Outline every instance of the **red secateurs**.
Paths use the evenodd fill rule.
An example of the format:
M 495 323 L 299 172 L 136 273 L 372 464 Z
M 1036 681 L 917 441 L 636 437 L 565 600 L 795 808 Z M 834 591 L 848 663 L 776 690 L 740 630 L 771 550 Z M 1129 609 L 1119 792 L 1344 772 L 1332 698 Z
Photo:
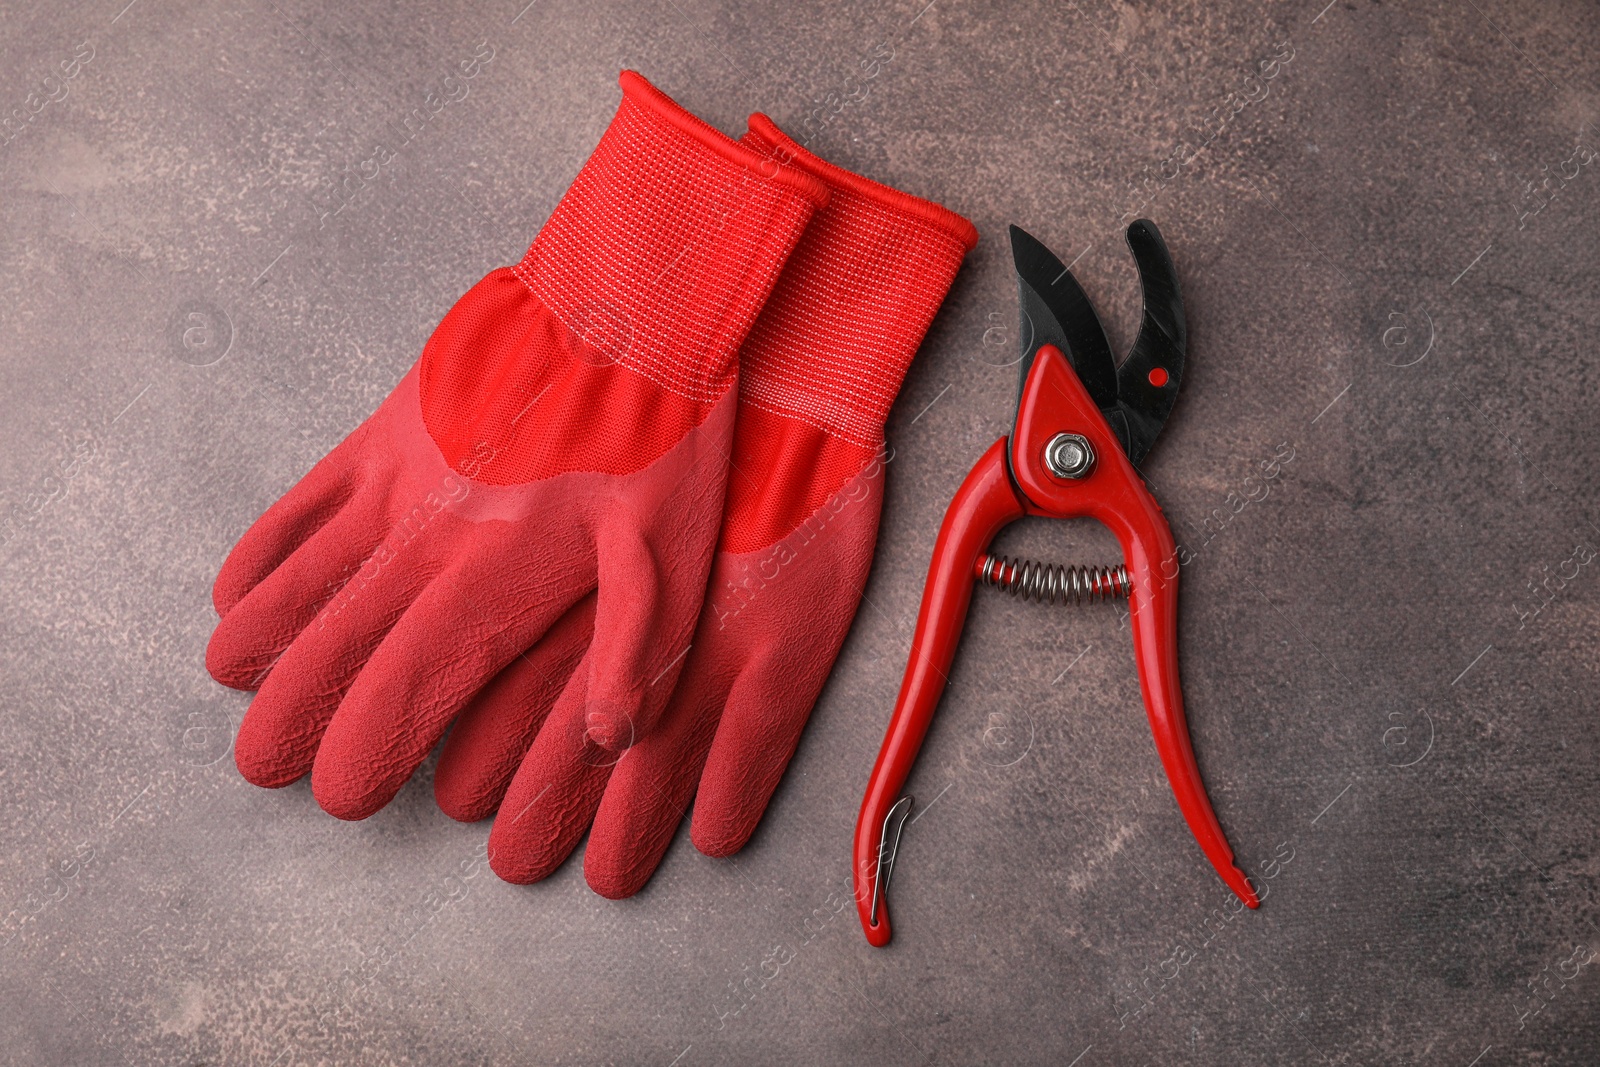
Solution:
M 1148 452 L 1175 403 L 1183 368 L 1187 329 L 1175 269 L 1156 225 L 1142 218 L 1128 227 L 1127 240 L 1139 270 L 1145 303 L 1141 328 L 1128 359 L 1117 365 L 1093 306 L 1071 273 L 1045 246 L 1014 225 L 1010 231 L 1022 316 L 1021 389 L 1013 432 L 990 447 L 960 486 L 945 516 L 934 550 L 903 685 L 865 795 L 855 834 L 854 873 L 858 910 L 868 941 L 881 948 L 892 937 L 886 896 L 912 798 L 901 793 L 931 722 L 961 635 L 975 580 L 1047 603 L 1128 596 L 1138 672 L 1156 746 L 1183 814 L 1203 850 L 1227 886 L 1253 909 L 1260 901 L 1237 865 L 1203 787 L 1184 717 L 1177 664 L 1176 631 L 1178 560 L 1169 526 L 1134 465 Z M 1126 562 L 1115 568 L 1066 567 L 990 556 L 987 548 L 1001 528 L 1025 515 L 1097 519 L 1117 534 Z

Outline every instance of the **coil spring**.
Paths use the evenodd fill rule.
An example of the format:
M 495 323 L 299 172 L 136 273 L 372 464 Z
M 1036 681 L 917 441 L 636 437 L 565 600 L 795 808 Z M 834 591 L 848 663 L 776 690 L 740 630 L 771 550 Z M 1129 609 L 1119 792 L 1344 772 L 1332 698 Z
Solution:
M 1131 585 L 1125 565 L 1119 564 L 1111 568 L 1054 564 L 985 554 L 980 560 L 977 569 L 978 579 L 1018 597 L 1046 604 L 1092 602 L 1129 597 Z

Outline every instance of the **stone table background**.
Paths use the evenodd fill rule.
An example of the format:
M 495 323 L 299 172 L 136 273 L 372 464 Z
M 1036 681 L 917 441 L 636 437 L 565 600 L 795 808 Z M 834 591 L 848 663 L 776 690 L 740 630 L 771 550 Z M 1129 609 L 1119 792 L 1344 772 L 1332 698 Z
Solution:
M 1600 13 L 1588 2 L 1039 3 L 647 4 L 110 0 L 9 3 L 0 20 L 0 301 L 0 1061 L 9 1064 L 1170 1064 L 1590 1064 L 1600 1061 L 1600 860 L 1596 854 L 1597 423 L 1600 218 Z M 620 68 L 634 67 L 725 131 L 762 108 L 835 162 L 953 206 L 982 231 L 889 421 L 895 457 L 867 602 L 761 832 L 736 860 L 709 860 L 681 835 L 645 892 L 616 904 L 588 891 L 577 859 L 537 887 L 500 884 L 481 862 L 488 825 L 456 826 L 433 807 L 429 764 L 386 811 L 354 826 L 323 815 L 305 784 L 267 793 L 237 776 L 228 745 L 247 701 L 204 673 L 211 578 L 246 526 L 389 392 L 451 302 L 487 271 L 518 258 L 613 114 Z M 1235 920 L 1171 800 L 1144 721 L 1127 633 L 1113 609 L 1060 611 L 979 596 L 950 688 L 912 783 L 922 816 L 907 833 L 895 884 L 896 942 L 870 950 L 848 905 L 852 823 L 902 672 L 934 531 L 954 487 L 1012 414 L 1014 299 L 1004 225 L 1018 220 L 1072 260 L 1124 350 L 1139 303 L 1118 223 L 1131 211 L 1158 219 L 1182 273 L 1192 330 L 1185 394 L 1146 470 L 1186 547 L 1180 647 L 1194 741 L 1223 826 L 1268 900 Z M 1097 527 L 1036 522 L 1008 530 L 1000 548 L 1065 561 L 1114 561 L 1115 542 Z M 428 118 L 386 166 L 364 164 L 415 108 Z M 447 92 L 442 76 L 477 54 L 479 76 Z

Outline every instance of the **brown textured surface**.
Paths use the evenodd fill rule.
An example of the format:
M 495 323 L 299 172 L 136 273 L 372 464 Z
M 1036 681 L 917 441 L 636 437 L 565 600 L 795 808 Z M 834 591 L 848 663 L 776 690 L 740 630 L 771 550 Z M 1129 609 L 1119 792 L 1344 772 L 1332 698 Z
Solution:
M 12 3 L 0 23 L 0 110 L 30 114 L 29 94 L 87 39 L 94 55 L 0 152 L 0 591 L 0 915 L 0 1062 L 23 1064 L 599 1063 L 1590 1064 L 1600 1058 L 1600 918 L 1595 723 L 1600 566 L 1564 562 L 1600 547 L 1595 400 L 1600 163 L 1571 162 L 1576 143 L 1600 149 L 1599 17 L 1590 3 L 989 4 L 757 5 L 420 4 Z M 204 674 L 211 577 L 245 526 L 385 396 L 450 303 L 493 266 L 514 262 L 612 115 L 620 67 L 633 66 L 725 131 L 762 108 L 827 158 L 962 210 L 984 234 L 911 374 L 888 430 L 896 452 L 869 599 L 764 828 L 736 860 L 707 860 L 681 836 L 646 892 L 621 904 L 591 894 L 575 861 L 533 888 L 497 883 L 481 859 L 488 826 L 456 826 L 433 808 L 428 770 L 373 820 L 343 825 L 318 811 L 305 784 L 265 793 L 238 778 L 227 745 L 246 701 Z M 1011 414 L 1014 300 L 1003 226 L 1018 220 L 1069 258 L 1123 346 L 1138 303 L 1116 223 L 1146 195 L 1135 183 L 1208 119 L 1218 132 L 1199 156 L 1148 190 L 1186 286 L 1192 342 L 1184 397 L 1146 468 L 1179 536 L 1195 554 L 1183 578 L 1182 661 L 1194 738 L 1220 816 L 1243 863 L 1270 892 L 1260 913 L 1205 926 L 1224 899 L 1171 801 L 1143 721 L 1126 633 L 1110 609 L 1061 613 L 979 596 L 956 674 L 912 784 L 926 815 L 908 831 L 895 886 L 896 943 L 870 950 L 848 905 L 852 821 L 902 670 L 928 552 L 946 500 Z M 326 184 L 362 162 L 484 40 L 495 55 L 334 217 Z M 1106 532 L 1035 522 L 1007 532 L 1001 547 L 1067 561 L 1112 559 Z M 1265 94 L 1230 115 L 1250 69 L 1291 49 Z M 1283 445 L 1294 451 L 1271 482 L 1244 481 Z

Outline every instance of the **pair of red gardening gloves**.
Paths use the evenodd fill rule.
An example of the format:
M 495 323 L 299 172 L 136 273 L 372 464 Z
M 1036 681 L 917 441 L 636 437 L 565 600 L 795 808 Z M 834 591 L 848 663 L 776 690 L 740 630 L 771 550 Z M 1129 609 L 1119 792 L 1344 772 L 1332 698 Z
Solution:
M 360 820 L 386 805 L 451 725 L 434 781 L 439 806 L 460 821 L 496 816 L 489 861 L 501 878 L 526 884 L 551 874 L 587 832 L 586 880 L 606 897 L 629 897 L 649 879 L 692 802 L 694 843 L 709 856 L 731 855 L 749 839 L 779 781 L 855 615 L 874 549 L 883 482 L 883 425 L 909 363 L 977 233 L 949 210 L 847 173 L 811 155 L 758 113 L 738 143 L 689 114 L 635 73 L 625 71 L 618 114 L 518 266 L 491 271 L 447 313 L 412 368 L 381 407 L 245 532 L 213 587 L 220 621 L 207 649 L 207 668 L 221 684 L 258 691 L 237 735 L 235 761 L 248 781 L 279 788 L 310 772 L 317 802 L 336 817 Z

